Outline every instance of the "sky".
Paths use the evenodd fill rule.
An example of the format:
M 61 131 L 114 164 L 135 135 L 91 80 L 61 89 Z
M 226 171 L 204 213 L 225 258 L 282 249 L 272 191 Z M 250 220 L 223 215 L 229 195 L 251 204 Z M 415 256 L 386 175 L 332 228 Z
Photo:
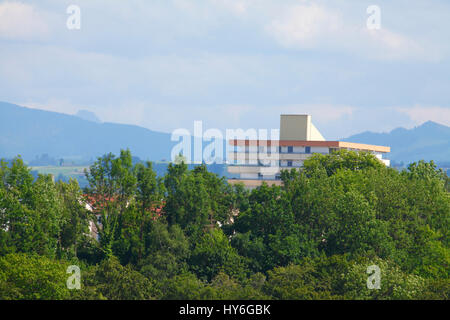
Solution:
M 280 114 L 311 114 L 313 122 L 328 140 L 338 139 L 365 131 L 386 132 L 398 127 L 411 128 L 429 120 L 450 126 L 450 0 L 370 0 L 315 0 L 70 0 L 0 1 L 0 100 L 30 107 L 71 114 L 84 110 L 93 111 L 102 121 L 140 125 L 152 130 L 168 132 L 181 128 L 193 131 L 194 120 L 203 120 L 203 128 L 233 129 L 237 128 L 278 129 Z M 73 11 L 67 11 L 70 4 L 80 8 L 80 29 L 69 29 L 66 24 L 73 21 Z M 380 29 L 368 28 L 367 22 L 373 22 L 373 12 L 367 9 L 372 5 L 379 7 Z

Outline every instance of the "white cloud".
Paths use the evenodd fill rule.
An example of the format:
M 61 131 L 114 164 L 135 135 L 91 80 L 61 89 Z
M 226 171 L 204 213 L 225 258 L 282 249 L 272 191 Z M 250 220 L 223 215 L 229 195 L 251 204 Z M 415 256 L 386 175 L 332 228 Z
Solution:
M 213 3 L 212 4 L 221 8 L 228 10 L 235 15 L 239 16 L 245 14 L 250 6 L 252 5 L 252 1 L 246 0 L 209 0 Z
M 49 28 L 46 22 L 43 14 L 30 5 L 17 2 L 6 2 L 0 4 L 0 38 L 13 39 L 23 39 L 27 40 L 35 38 L 41 38 L 49 34 Z
M 267 32 L 283 45 L 287 47 L 310 47 L 315 45 L 325 37 L 328 37 L 336 34 L 342 30 L 343 24 L 340 15 L 322 6 L 314 4 L 308 5 L 297 5 L 286 9 L 282 16 L 273 19 L 266 27 Z
M 313 3 L 305 0 L 304 4 L 288 6 L 277 16 L 272 17 L 272 20 L 266 26 L 264 30 L 285 48 L 302 49 L 330 49 L 334 51 L 343 51 L 368 57 L 373 59 L 386 60 L 416 59 L 427 60 L 435 60 L 439 58 L 438 54 L 425 49 L 423 45 L 414 39 L 402 34 L 389 30 L 384 24 L 380 30 L 370 30 L 366 27 L 363 13 L 360 20 L 345 14 L 341 11 L 322 4 Z
M 138 124 L 156 130 L 170 131 L 175 128 L 191 126 L 194 120 L 204 120 L 207 127 L 279 128 L 279 113 L 309 113 L 326 138 L 332 139 L 367 130 L 380 131 L 428 120 L 448 122 L 448 109 L 411 109 L 411 113 L 396 111 L 396 107 L 420 103 L 428 105 L 444 105 L 449 100 L 448 85 L 448 53 L 441 63 L 433 63 L 443 50 L 433 51 L 437 44 L 447 47 L 449 42 L 442 41 L 449 30 L 446 18 L 450 7 L 431 8 L 428 4 L 411 2 L 408 10 L 392 2 L 380 0 L 382 11 L 382 29 L 370 31 L 366 27 L 365 4 L 318 0 L 182 0 L 160 1 L 137 0 L 129 1 L 80 1 L 83 16 L 81 32 L 68 31 L 65 25 L 67 1 L 27 1 L 28 4 L 0 0 L 0 96 L 2 100 L 23 102 L 38 101 L 32 105 L 50 110 L 74 114 L 80 109 L 89 109 L 106 121 Z M 40 39 L 51 33 L 44 41 L 6 41 L 10 39 Z M 425 16 L 423 7 L 430 7 Z M 396 60 L 392 64 L 382 60 Z
M 402 60 L 406 59 L 430 61 L 435 61 L 441 58 L 439 53 L 430 48 L 426 49 L 422 44 L 404 35 L 386 29 L 374 30 L 370 30 L 363 28 L 360 32 L 361 39 L 365 41 L 365 51 L 369 57 L 382 60 Z
M 350 106 L 346 106 L 326 104 L 303 104 L 301 105 L 287 106 L 279 109 L 284 113 L 304 114 L 308 114 L 312 116 L 314 123 L 314 120 L 324 124 L 330 123 L 341 119 L 346 116 L 351 116 L 356 109 L 356 107 Z
M 415 107 L 402 108 L 398 108 L 399 111 L 407 114 L 410 118 L 412 120 L 418 125 L 419 125 L 427 121 L 432 121 L 446 125 L 450 127 L 450 107 L 446 107 L 432 106 L 428 107 L 424 106 L 413 106 Z

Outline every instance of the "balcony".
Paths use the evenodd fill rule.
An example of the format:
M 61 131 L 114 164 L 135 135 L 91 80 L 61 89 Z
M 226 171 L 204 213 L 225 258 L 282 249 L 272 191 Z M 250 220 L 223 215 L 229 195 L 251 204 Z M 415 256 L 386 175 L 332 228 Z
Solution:
M 281 160 L 298 161 L 306 160 L 316 153 L 274 153 L 270 154 L 253 152 L 255 153 L 245 152 L 228 152 L 228 159 L 241 160 L 247 161 L 245 162 L 262 160 L 273 161 Z M 318 153 L 321 154 L 327 154 L 325 153 Z

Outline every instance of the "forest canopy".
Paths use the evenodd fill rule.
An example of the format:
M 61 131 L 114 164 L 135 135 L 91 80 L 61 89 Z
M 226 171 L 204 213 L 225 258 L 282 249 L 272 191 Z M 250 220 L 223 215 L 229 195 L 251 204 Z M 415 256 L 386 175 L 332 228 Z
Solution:
M 190 170 L 184 162 L 170 164 L 165 175 L 158 178 L 150 162 L 133 163 L 130 150 L 122 150 L 120 155 L 107 154 L 99 158 L 85 173 L 89 185 L 82 190 L 75 180 L 55 182 L 50 175 L 40 175 L 36 180 L 19 156 L 9 163 L 2 161 L 0 167 L 0 299 L 379 299 L 448 299 L 450 291 L 449 269 L 450 257 L 449 237 L 450 207 L 449 178 L 431 162 L 420 161 L 401 171 L 384 166 L 371 154 L 341 151 L 327 155 L 315 155 L 304 163 L 304 168 L 282 171 L 283 186 L 262 186 L 249 191 L 241 185 L 229 185 L 226 179 L 208 171 L 204 164 Z M 373 290 L 367 288 L 367 268 L 370 264 L 378 266 L 381 271 L 381 289 Z M 80 266 L 81 274 L 81 290 L 66 287 L 68 265 Z

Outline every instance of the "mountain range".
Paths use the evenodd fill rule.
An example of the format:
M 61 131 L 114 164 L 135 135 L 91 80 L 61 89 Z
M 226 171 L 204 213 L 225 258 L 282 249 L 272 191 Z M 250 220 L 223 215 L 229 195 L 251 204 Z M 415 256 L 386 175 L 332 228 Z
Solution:
M 391 151 L 386 157 L 397 162 L 411 163 L 422 159 L 428 161 L 433 160 L 440 163 L 446 162 L 450 162 L 450 127 L 430 121 L 427 121 L 421 125 L 410 129 L 398 128 L 386 133 L 365 132 L 343 139 L 343 141 L 355 142 L 378 145 L 390 146 Z
M 110 152 L 117 154 L 123 149 L 129 148 L 134 155 L 142 159 L 156 161 L 169 160 L 172 147 L 178 142 L 173 142 L 169 133 L 156 132 L 139 126 L 113 123 L 103 123 L 91 112 L 84 110 L 75 115 L 71 115 L 35 109 L 28 108 L 5 102 L 0 102 L 0 158 L 11 158 L 20 154 L 26 162 L 35 159 L 38 155 L 47 154 L 55 158 L 92 159 Z M 439 162 L 450 162 L 450 127 L 429 121 L 421 125 L 411 129 L 398 128 L 386 133 L 363 132 L 341 140 L 345 141 L 387 146 L 391 146 L 391 153 L 386 157 L 396 162 L 408 163 L 422 159 L 427 161 L 432 160 Z
M 0 158 L 12 158 L 20 154 L 25 161 L 35 159 L 38 155 L 47 154 L 53 157 L 59 158 L 91 159 L 110 152 L 117 154 L 123 149 L 129 148 L 132 154 L 141 158 L 155 161 L 165 159 L 170 159 L 170 153 L 172 146 L 177 142 L 172 142 L 170 134 L 153 131 L 139 126 L 111 123 L 101 123 L 97 121 L 90 121 L 77 116 L 28 108 L 0 101 Z M 86 116 L 86 112 L 80 115 Z

